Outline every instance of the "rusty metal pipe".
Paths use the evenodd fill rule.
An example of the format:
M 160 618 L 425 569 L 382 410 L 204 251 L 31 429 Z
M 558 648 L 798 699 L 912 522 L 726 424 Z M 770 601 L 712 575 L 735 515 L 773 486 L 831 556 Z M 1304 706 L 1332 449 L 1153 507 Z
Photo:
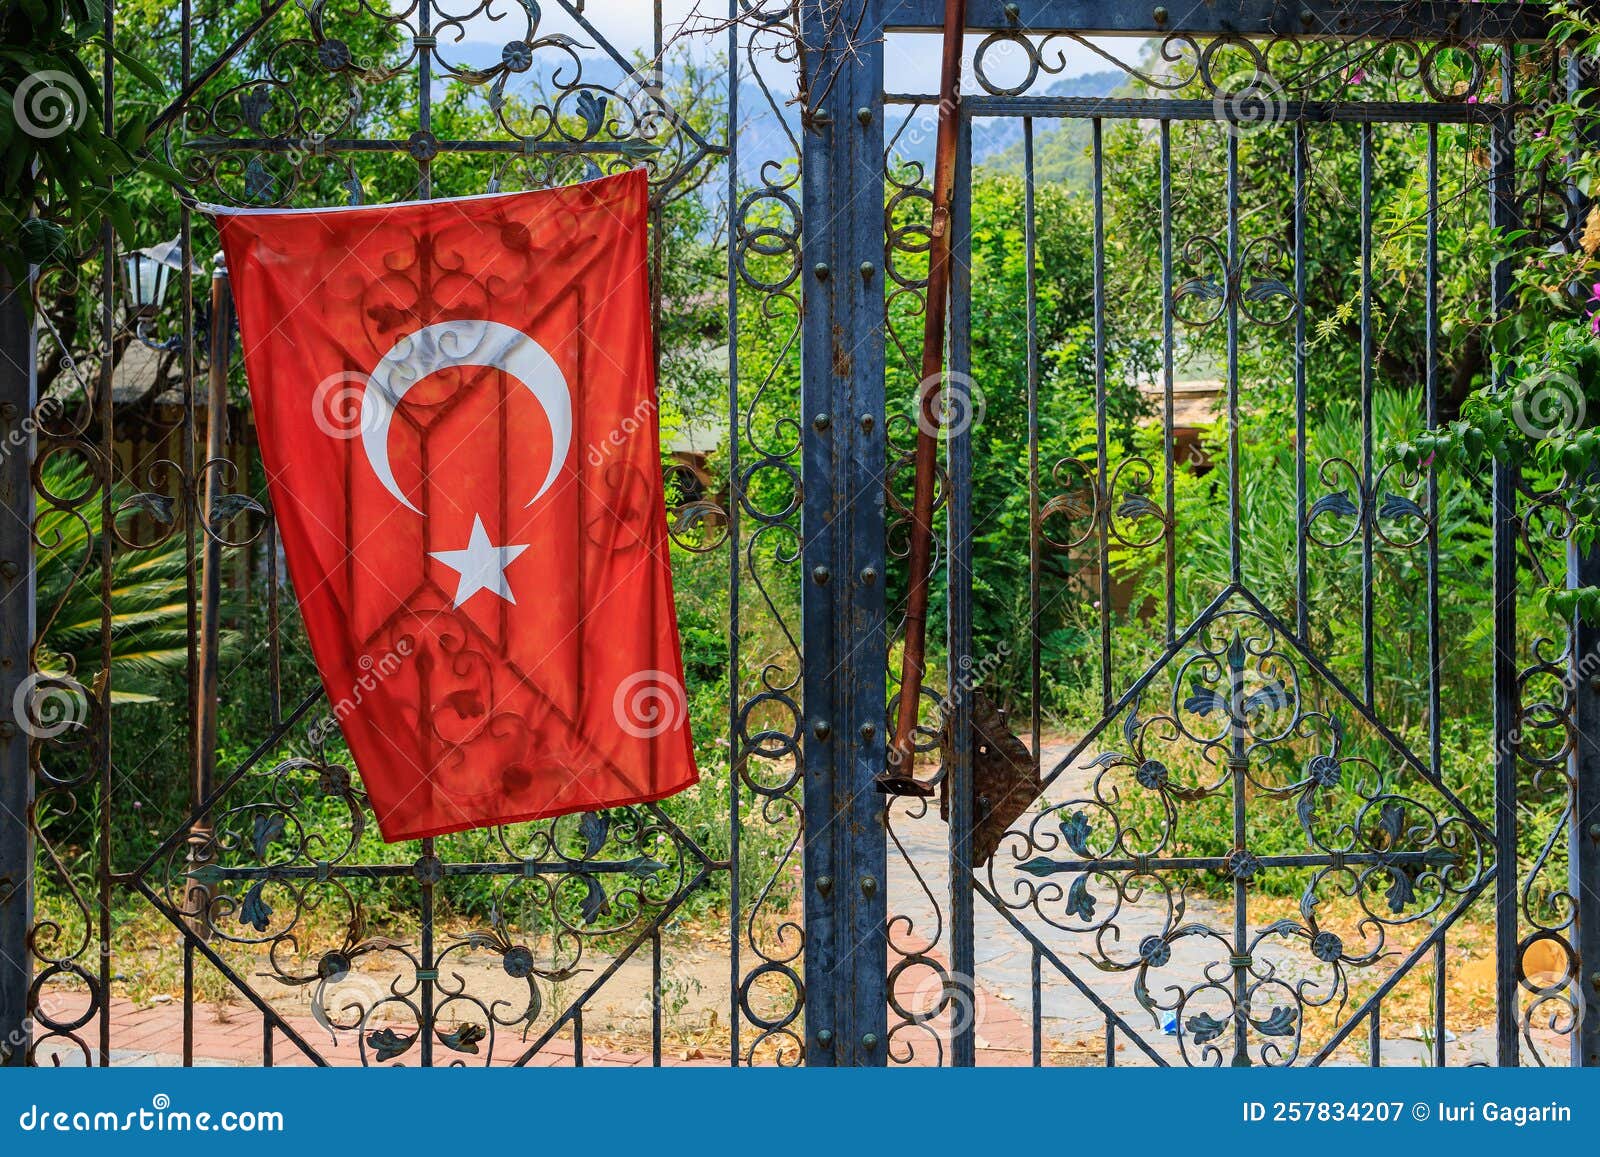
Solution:
M 947 317 L 952 243 L 950 223 L 955 177 L 956 132 L 966 0 L 946 0 L 934 174 L 929 276 L 926 294 L 917 440 L 914 461 L 914 493 L 908 567 L 910 576 L 901 670 L 900 694 L 895 731 L 888 749 L 886 771 L 878 780 L 880 789 L 892 794 L 931 795 L 933 790 L 914 778 L 914 734 L 925 672 L 928 590 L 932 551 L 932 516 L 935 496 L 938 437 L 942 423 L 945 330 Z
M 220 252 L 215 259 L 211 285 L 210 360 L 207 388 L 206 454 L 202 467 L 200 524 L 202 536 L 201 605 L 201 637 L 197 684 L 195 691 L 198 722 L 198 742 L 193 771 L 192 796 L 196 807 L 211 795 L 214 783 L 217 732 L 222 543 L 209 522 L 225 487 L 224 465 L 227 447 L 228 403 L 227 384 L 232 326 L 232 300 L 227 272 Z M 188 838 L 188 858 L 191 870 L 209 865 L 214 857 L 214 828 L 209 814 L 193 823 Z M 209 925 L 206 916 L 212 896 L 210 884 L 190 879 L 185 909 L 199 937 L 209 940 Z

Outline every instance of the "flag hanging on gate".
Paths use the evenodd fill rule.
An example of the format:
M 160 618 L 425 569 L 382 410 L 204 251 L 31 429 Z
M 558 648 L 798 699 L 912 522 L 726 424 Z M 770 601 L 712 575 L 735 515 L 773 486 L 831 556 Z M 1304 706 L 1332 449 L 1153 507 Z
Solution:
M 300 211 L 214 209 L 234 293 L 260 448 L 284 551 L 315 661 L 387 841 L 660 799 L 696 781 L 670 575 L 659 453 L 646 262 L 647 184 L 643 170 L 552 190 L 382 206 Z

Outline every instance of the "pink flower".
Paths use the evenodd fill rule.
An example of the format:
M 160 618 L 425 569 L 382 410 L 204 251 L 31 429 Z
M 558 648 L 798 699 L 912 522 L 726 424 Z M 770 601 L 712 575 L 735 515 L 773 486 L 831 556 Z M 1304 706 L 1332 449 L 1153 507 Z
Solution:
M 1365 82 L 1367 78 L 1367 74 L 1364 68 L 1358 67 L 1348 71 L 1345 80 L 1346 86 L 1360 84 Z
M 1591 296 L 1587 303 L 1597 306 L 1590 314 L 1590 328 L 1592 333 L 1600 337 L 1600 283 L 1596 283 L 1593 287 Z

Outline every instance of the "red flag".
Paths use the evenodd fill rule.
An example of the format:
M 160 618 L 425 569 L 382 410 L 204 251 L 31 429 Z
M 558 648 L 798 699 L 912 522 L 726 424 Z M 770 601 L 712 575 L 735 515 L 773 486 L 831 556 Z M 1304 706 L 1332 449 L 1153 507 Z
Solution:
M 647 182 L 640 170 L 568 188 L 397 205 L 304 211 L 215 209 L 236 303 L 259 441 L 284 550 L 314 657 L 384 835 L 390 841 L 658 799 L 696 782 L 671 584 L 659 457 L 646 267 Z

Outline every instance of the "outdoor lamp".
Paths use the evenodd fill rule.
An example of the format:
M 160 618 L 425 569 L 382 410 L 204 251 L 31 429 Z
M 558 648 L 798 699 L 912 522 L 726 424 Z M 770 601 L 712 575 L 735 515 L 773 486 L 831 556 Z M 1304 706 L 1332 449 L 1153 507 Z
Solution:
M 181 237 L 175 237 L 168 241 L 127 253 L 124 257 L 125 271 L 130 308 L 136 320 L 136 335 L 141 342 L 152 349 L 171 350 L 178 348 L 183 341 L 179 334 L 161 341 L 151 337 L 147 331 L 147 324 L 157 313 L 165 297 L 172 272 L 181 270 L 183 259 Z M 197 274 L 203 271 L 191 262 L 191 271 Z

